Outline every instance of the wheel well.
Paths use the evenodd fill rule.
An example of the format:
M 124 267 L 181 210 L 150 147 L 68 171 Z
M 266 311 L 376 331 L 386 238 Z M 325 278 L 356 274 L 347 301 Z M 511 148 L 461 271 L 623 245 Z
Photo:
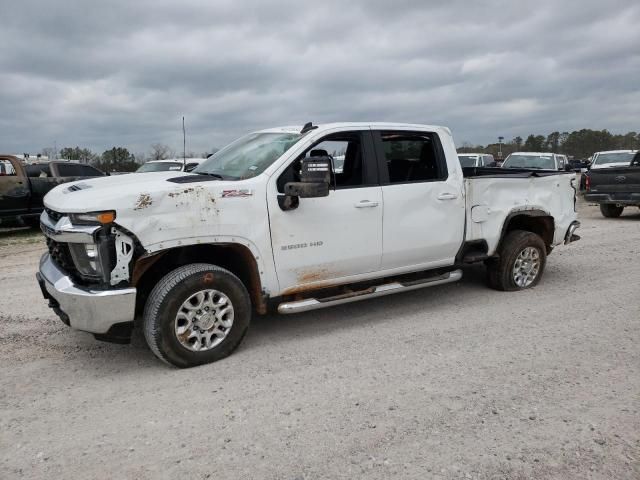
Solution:
M 135 263 L 132 276 L 132 285 L 137 288 L 136 309 L 136 315 L 142 314 L 148 296 L 153 288 L 162 277 L 171 271 L 183 265 L 194 263 L 211 263 L 228 270 L 237 276 L 248 290 L 253 306 L 258 313 L 266 313 L 267 300 L 262 290 L 258 267 L 255 257 L 247 247 L 242 245 L 228 243 L 230 244 L 214 244 L 196 245 L 174 248 L 149 256 L 138 259 Z
M 501 243 L 509 232 L 515 230 L 522 230 L 531 232 L 540 236 L 543 240 L 547 248 L 547 253 L 551 252 L 555 230 L 555 223 L 553 217 L 542 211 L 528 211 L 524 213 L 515 213 L 510 216 L 505 223 L 500 242 Z

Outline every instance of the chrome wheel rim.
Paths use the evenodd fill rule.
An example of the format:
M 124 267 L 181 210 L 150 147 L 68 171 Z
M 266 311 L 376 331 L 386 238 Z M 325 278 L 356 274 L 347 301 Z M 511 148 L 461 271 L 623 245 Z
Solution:
M 179 308 L 174 323 L 176 336 L 182 346 L 189 350 L 199 352 L 211 350 L 223 341 L 231 330 L 234 318 L 234 311 L 231 301 L 224 293 L 211 289 L 200 291 L 190 296 Z
M 513 279 L 516 285 L 522 288 L 527 287 L 534 282 L 539 272 L 541 263 L 540 258 L 540 252 L 535 247 L 527 247 L 520 252 L 516 258 L 513 269 Z

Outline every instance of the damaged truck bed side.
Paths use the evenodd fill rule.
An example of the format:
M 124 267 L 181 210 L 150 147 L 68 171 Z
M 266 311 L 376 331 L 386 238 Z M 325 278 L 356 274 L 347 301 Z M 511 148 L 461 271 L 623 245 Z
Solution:
M 464 264 L 485 262 L 490 286 L 505 291 L 526 289 L 538 284 L 552 248 L 577 240 L 575 174 L 555 171 L 478 168 L 461 169 L 450 131 L 444 127 L 389 123 L 342 123 L 313 126 L 275 128 L 248 134 L 218 152 L 191 173 L 161 172 L 85 181 L 58 187 L 47 195 L 41 223 L 50 251 L 42 257 L 37 279 L 49 304 L 68 325 L 107 340 L 127 341 L 135 318 L 139 318 L 149 347 L 161 359 L 180 368 L 215 361 L 228 355 L 241 343 L 253 312 L 294 313 L 456 281 Z

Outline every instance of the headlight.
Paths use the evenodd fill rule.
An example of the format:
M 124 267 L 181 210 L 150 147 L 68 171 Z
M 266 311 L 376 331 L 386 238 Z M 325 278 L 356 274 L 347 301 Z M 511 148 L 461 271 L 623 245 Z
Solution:
M 102 271 L 98 246 L 94 244 L 68 243 L 69 249 L 75 265 L 79 273 L 84 276 L 99 279 L 102 275 Z
M 111 223 L 115 220 L 116 216 L 116 212 L 112 210 L 108 211 L 104 211 L 85 213 L 80 213 L 70 214 L 70 219 L 73 224 L 80 224 L 91 225 L 102 224 L 102 225 Z

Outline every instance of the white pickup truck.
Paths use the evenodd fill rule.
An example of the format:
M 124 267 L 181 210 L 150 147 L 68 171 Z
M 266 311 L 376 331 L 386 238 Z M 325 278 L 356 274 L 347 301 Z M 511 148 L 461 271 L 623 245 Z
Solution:
M 546 258 L 555 246 L 577 240 L 575 175 L 556 171 L 461 167 L 449 128 L 395 123 L 339 123 L 314 126 L 275 128 L 248 134 L 224 148 L 192 172 L 159 172 L 80 181 L 59 186 L 47 194 L 41 224 L 50 251 L 42 256 L 37 277 L 45 298 L 64 322 L 74 328 L 93 333 L 98 339 L 127 342 L 136 319 L 140 320 L 149 348 L 164 361 L 182 368 L 214 361 L 231 354 L 247 332 L 252 314 L 301 312 L 460 280 L 463 264 L 485 262 L 490 286 L 502 290 L 522 290 L 536 285 L 543 273 Z M 345 158 L 340 169 L 332 170 L 335 157 Z

